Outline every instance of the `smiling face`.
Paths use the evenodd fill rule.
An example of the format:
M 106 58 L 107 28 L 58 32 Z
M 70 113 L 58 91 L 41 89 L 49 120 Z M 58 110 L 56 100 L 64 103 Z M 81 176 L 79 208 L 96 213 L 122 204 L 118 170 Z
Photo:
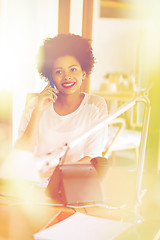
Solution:
M 52 77 L 55 84 L 60 93 L 71 94 L 75 93 L 76 92 L 80 92 L 80 88 L 82 83 L 82 80 L 85 79 L 86 75 L 85 71 L 82 71 L 82 70 L 81 66 L 75 57 L 68 55 L 67 55 L 57 58 L 53 65 L 52 72 Z

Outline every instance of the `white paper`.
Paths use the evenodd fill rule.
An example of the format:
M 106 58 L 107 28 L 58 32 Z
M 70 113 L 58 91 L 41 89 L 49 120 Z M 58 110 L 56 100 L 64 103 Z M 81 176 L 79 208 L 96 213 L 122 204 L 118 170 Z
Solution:
M 90 216 L 82 213 L 76 212 L 76 213 L 61 222 L 58 223 L 50 227 L 35 234 L 34 235 L 34 239 L 39 240 L 65 240 L 63 239 L 70 240 L 111 240 L 113 239 L 126 230 L 132 226 L 132 224 L 103 218 Z

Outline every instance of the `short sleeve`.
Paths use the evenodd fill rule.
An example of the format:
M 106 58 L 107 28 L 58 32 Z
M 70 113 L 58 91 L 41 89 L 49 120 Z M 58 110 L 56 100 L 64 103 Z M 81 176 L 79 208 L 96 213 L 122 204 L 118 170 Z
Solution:
M 104 122 L 100 128 L 88 137 L 87 141 L 85 145 L 84 154 L 84 156 L 89 156 L 93 158 L 95 157 L 102 156 L 102 153 L 106 144 L 108 137 L 108 126 L 107 122 L 105 125 L 104 119 L 107 118 L 108 114 L 107 105 L 105 101 L 102 97 L 96 96 L 94 100 L 93 110 L 91 111 L 94 111 L 92 122 L 93 120 L 93 128 L 98 125 L 102 122 Z

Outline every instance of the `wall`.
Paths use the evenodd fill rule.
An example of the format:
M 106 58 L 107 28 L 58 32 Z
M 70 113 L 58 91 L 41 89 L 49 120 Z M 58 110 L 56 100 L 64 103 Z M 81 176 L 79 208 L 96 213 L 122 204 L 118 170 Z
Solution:
M 97 89 L 100 85 L 103 80 L 106 73 L 115 72 L 121 72 L 129 74 L 136 74 L 136 69 L 137 59 L 139 56 L 138 54 L 141 54 L 140 59 L 140 70 L 139 74 L 142 74 L 141 78 L 145 77 L 145 81 L 147 81 L 148 73 L 147 69 L 144 69 L 144 59 L 145 61 L 145 66 L 148 66 L 148 60 L 145 56 L 149 54 L 146 50 L 148 47 L 149 41 L 148 43 L 149 32 L 151 28 L 150 20 L 140 20 L 116 18 L 100 18 L 100 12 L 99 1 L 95 0 L 94 3 L 93 33 L 93 46 L 97 62 L 93 73 L 91 78 L 91 82 L 90 86 L 91 90 Z M 140 52 L 138 53 L 138 48 L 140 45 Z M 142 86 L 146 85 L 144 82 Z

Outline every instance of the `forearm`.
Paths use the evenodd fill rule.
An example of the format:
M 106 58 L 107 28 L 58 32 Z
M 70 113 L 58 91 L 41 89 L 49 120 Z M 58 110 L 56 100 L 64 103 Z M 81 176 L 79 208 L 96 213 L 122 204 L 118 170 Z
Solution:
M 21 137 L 17 140 L 14 147 L 17 149 L 25 150 L 33 152 L 35 148 L 37 134 L 38 132 L 39 123 L 41 115 L 35 110 L 34 110 L 31 116 L 31 118 L 27 126 L 25 131 Z

